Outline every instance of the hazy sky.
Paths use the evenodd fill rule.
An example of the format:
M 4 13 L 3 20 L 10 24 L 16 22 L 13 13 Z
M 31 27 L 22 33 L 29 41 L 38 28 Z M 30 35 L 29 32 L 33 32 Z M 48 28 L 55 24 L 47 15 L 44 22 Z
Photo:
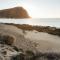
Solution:
M 11 7 L 18 6 L 22 6 L 27 10 L 31 17 L 36 18 L 60 18 L 60 0 L 0 0 L 0 9 L 10 8 Z

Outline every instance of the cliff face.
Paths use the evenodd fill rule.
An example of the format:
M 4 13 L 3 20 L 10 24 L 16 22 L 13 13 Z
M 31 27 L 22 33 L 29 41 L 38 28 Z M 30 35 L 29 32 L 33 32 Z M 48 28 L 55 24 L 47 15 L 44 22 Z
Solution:
M 29 16 L 26 10 L 22 7 L 16 7 L 8 9 L 0 10 L 0 18 L 29 18 Z

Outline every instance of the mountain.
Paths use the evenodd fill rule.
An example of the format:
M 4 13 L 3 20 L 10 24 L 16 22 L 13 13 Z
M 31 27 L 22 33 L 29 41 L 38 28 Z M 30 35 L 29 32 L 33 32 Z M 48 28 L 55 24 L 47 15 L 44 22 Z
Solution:
M 5 10 L 0 10 L 0 18 L 30 18 L 30 17 L 27 12 L 23 7 L 13 7 L 15 8 L 3 9 Z

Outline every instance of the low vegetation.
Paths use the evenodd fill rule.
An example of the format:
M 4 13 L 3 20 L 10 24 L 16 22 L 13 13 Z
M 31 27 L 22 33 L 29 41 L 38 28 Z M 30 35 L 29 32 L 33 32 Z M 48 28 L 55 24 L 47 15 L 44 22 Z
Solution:
M 18 56 L 14 58 L 17 60 L 60 60 L 60 54 L 56 53 L 51 52 L 53 53 L 44 53 L 40 52 L 37 54 L 35 54 L 31 51 L 28 52 L 24 54 L 25 53 L 21 53 L 19 57 Z M 18 58 L 17 59 L 17 57 L 18 57 Z M 13 60 L 14 60 L 14 59 L 13 58 Z
M 39 32 L 45 32 L 51 34 L 60 36 L 60 28 L 53 27 L 47 26 L 34 26 L 26 24 L 15 24 L 9 23 L 11 24 L 6 23 L 6 24 L 11 25 L 13 25 L 21 29 L 26 30 L 35 30 Z
M 10 60 L 60 60 L 60 53 L 54 53 L 54 52 L 46 52 L 47 53 L 39 52 L 39 51 L 36 51 L 36 53 L 33 51 L 32 50 L 27 50 L 27 51 L 25 51 L 23 49 L 20 49 L 15 46 L 13 46 L 13 48 L 15 51 L 20 52 L 20 54 L 15 56 L 12 56 L 12 58 Z M 60 31 L 59 29 L 56 28 L 55 27 L 53 28 L 53 27 L 38 27 L 38 26 L 29 26 L 29 25 L 18 25 L 18 26 L 16 24 L 10 24 L 11 25 L 17 26 L 18 28 L 23 29 L 23 30 L 34 30 L 34 29 L 40 32 L 49 32 L 50 33 L 49 31 L 53 31 L 53 32 L 55 31 L 60 33 L 59 31 Z M 3 34 L 3 33 L 0 33 L 0 44 L 6 44 L 6 45 L 12 46 L 15 40 L 16 40 L 15 37 L 11 35 Z M 60 36 L 59 34 L 55 34 Z M 23 26 L 23 27 L 20 27 L 20 26 Z M 46 30 L 44 30 L 45 28 Z M 18 27 L 19 26 L 19 27 Z M 24 28 L 23 27 L 24 27 Z M 28 27 L 28 28 L 27 27 Z M 31 28 L 30 27 L 31 27 Z M 35 28 L 36 28 L 36 29 Z M 39 29 L 38 28 L 39 28 Z M 40 29 L 40 30 L 39 29 Z M 48 30 L 47 30 L 48 29 Z M 53 34 L 53 33 L 52 33 Z M 5 52 L 4 52 L 5 53 Z
M 12 45 L 14 43 L 15 37 L 13 36 L 0 33 L 0 43 L 3 43 L 8 45 Z

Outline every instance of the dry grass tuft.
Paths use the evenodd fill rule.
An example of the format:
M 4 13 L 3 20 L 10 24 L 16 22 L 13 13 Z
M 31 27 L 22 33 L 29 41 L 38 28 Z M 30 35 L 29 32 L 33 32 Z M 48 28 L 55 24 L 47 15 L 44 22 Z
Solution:
M 16 39 L 15 38 L 14 36 L 5 34 L 0 34 L 0 43 L 9 44 L 7 45 L 12 45 Z

